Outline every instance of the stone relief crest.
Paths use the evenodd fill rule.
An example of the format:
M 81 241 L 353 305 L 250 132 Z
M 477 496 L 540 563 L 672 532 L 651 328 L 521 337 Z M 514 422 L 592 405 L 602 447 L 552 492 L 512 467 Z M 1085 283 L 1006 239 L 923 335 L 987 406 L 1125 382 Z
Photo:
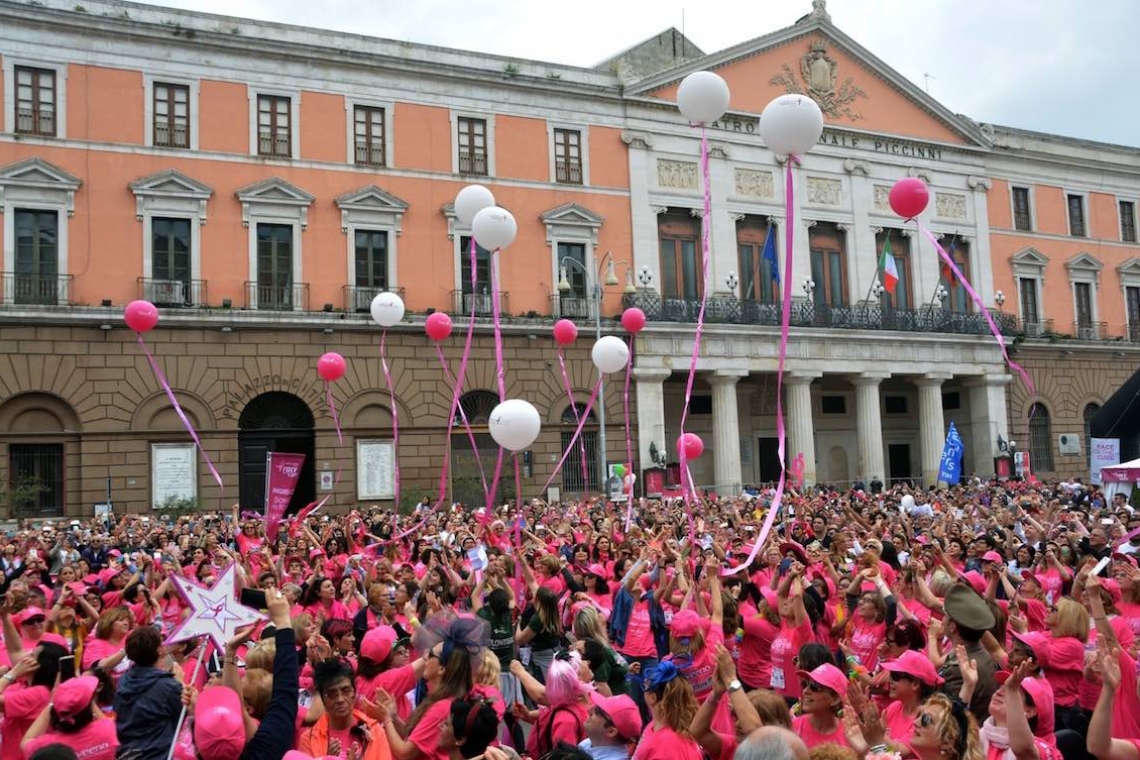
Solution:
M 858 121 L 864 118 L 862 114 L 852 109 L 852 105 L 856 100 L 868 98 L 866 93 L 854 83 L 854 77 L 848 77 L 840 84 L 838 74 L 838 62 L 827 54 L 826 42 L 816 39 L 811 45 L 809 52 L 801 58 L 799 77 L 787 63 L 782 65 L 782 73 L 773 76 L 768 82 L 773 85 L 782 86 L 787 94 L 806 94 L 816 101 L 824 115 L 833 119 L 846 118 L 851 121 Z

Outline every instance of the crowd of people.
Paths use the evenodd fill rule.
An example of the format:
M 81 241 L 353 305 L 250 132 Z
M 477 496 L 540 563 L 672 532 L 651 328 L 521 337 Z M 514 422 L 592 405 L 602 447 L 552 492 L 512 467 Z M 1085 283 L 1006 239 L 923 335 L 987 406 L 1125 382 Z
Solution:
M 699 496 L 696 503 L 639 499 L 632 510 L 597 499 L 577 503 L 505 505 L 493 511 L 450 505 L 399 517 L 381 508 L 332 515 L 321 509 L 286 522 L 270 542 L 262 519 L 232 512 L 27 522 L 1 539 L 0 760 L 299 760 L 330 757 L 348 760 L 572 760 L 863 760 L 1140 760 L 1140 700 L 1137 658 L 1140 635 L 1140 515 L 1122 494 L 1110 499 L 1082 483 L 976 481 L 931 492 L 899 486 L 840 491 L 821 486 L 787 494 L 774 530 L 757 546 L 772 493 L 758 488 L 736 497 Z M 242 603 L 263 609 L 266 622 L 243 629 L 220 650 L 204 640 L 164 644 L 189 610 L 172 579 L 176 574 L 211 586 L 233 564 Z

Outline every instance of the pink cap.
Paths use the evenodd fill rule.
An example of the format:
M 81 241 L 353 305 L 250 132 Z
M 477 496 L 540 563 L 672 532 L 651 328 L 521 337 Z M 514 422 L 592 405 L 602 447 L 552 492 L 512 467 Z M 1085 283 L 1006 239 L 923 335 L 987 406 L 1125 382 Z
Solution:
M 1054 691 L 1051 685 L 1046 679 L 1037 677 L 1028 677 L 1022 680 L 1021 689 L 1032 702 L 1038 713 L 1037 728 L 1035 735 L 1041 737 L 1052 737 L 1055 725 Z M 1010 676 L 1010 672 L 1006 670 L 1000 670 L 995 673 L 995 680 L 998 685 L 1004 685 Z
M 1099 583 L 1103 591 L 1107 593 L 1111 600 L 1112 604 L 1119 604 L 1122 600 L 1122 588 L 1117 580 L 1110 578 L 1102 578 Z
M 1031 651 L 1034 658 L 1041 667 L 1046 667 L 1051 644 L 1053 640 L 1052 636 L 1043 632 L 1028 631 L 1024 633 L 1011 632 L 1012 637 Z
M 228 687 L 220 686 L 207 686 L 199 695 L 195 709 L 193 734 L 196 747 L 202 760 L 229 760 L 241 756 L 245 746 L 245 732 L 241 701 L 237 693 Z
M 781 556 L 786 556 L 789 551 L 794 553 L 802 564 L 807 565 L 811 563 L 803 546 L 797 542 L 791 541 L 786 541 L 780 545 L 779 549 Z
M 1002 555 L 995 551 L 990 550 L 984 553 L 982 560 L 984 562 L 994 562 L 1001 563 L 1005 561 Z
M 820 665 L 811 671 L 798 670 L 796 675 L 802 678 L 807 678 L 824 687 L 831 690 L 841 697 L 845 696 L 847 692 L 847 677 L 840 669 L 828 662 Z
M 587 568 L 587 574 L 595 576 L 604 579 L 608 577 L 608 574 L 605 567 L 599 563 L 592 563 Z
M 389 655 L 398 637 L 397 633 L 393 627 L 385 625 L 381 625 L 368 631 L 361 642 L 360 651 L 361 656 L 366 657 L 376 663 L 382 663 Z
M 944 681 L 938 674 L 932 662 L 925 656 L 914 650 L 906 650 L 900 657 L 892 661 L 882 663 L 883 670 L 894 673 L 901 673 L 915 678 L 932 687 L 940 686 Z
M 711 621 L 702 618 L 693 610 L 685 609 L 673 616 L 670 626 L 670 634 L 679 639 L 692 638 L 700 631 L 707 631 Z
M 987 587 L 987 583 L 983 575 L 977 571 L 972 570 L 960 574 L 961 579 L 965 580 L 979 595 L 984 597 Z
M 115 577 L 120 573 L 120 570 L 116 568 L 105 568 L 98 573 L 98 581 L 101 585 L 105 586 Z
M 61 682 L 53 691 L 53 707 L 62 716 L 76 716 L 91 704 L 94 695 L 99 685 L 98 679 L 94 676 L 81 676 Z
M 1138 566 L 1138 562 L 1136 556 L 1130 553 L 1118 553 L 1120 552 L 1112 554 L 1112 559 L 1115 561 L 1122 561 L 1130 563 L 1134 566 Z
M 607 697 L 595 691 L 591 691 L 591 698 L 595 707 L 609 718 L 623 739 L 632 740 L 638 737 L 642 730 L 642 722 L 639 710 L 633 700 L 627 695 L 622 695 Z
M 32 606 L 24 609 L 19 615 L 19 624 L 24 624 L 30 620 L 37 617 L 46 619 L 46 615 L 43 609 L 38 607 Z

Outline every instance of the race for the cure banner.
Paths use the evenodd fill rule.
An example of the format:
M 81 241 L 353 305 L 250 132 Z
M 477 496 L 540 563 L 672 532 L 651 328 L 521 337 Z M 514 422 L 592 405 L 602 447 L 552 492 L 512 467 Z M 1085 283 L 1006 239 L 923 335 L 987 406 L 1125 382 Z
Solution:
M 281 453 L 271 452 L 267 454 L 266 488 L 265 492 L 266 538 L 271 545 L 275 542 L 279 527 L 290 502 L 297 483 L 305 457 L 303 454 Z

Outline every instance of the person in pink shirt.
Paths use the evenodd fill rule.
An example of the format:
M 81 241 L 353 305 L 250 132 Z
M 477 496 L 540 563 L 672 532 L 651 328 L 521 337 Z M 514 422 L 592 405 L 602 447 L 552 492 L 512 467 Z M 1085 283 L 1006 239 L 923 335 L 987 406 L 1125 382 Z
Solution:
M 1136 661 L 1102 634 L 1093 665 L 1102 678 L 1102 690 L 1088 727 L 1087 751 L 1099 760 L 1140 760 L 1140 731 L 1137 727 L 1137 722 L 1140 718 L 1140 696 L 1136 671 Z M 1120 712 L 1122 707 L 1128 720 L 1122 722 Z
M 314 620 L 322 623 L 326 620 L 337 618 L 351 621 L 352 617 L 347 608 L 342 602 L 336 599 L 336 588 L 334 583 L 331 579 L 321 576 L 315 576 L 306 588 L 300 599 L 300 604 L 304 611 L 310 614 Z
M 608 621 L 613 607 L 613 595 L 609 587 L 608 578 L 608 572 L 604 566 L 598 563 L 592 563 L 586 569 L 584 576 L 585 595 L 597 606 L 602 613 L 604 619 Z
M 396 664 L 398 634 L 392 626 L 381 625 L 369 631 L 362 640 L 360 648 L 360 660 L 356 678 L 358 700 L 373 700 L 378 691 L 382 690 L 390 693 L 395 701 L 397 717 L 402 721 L 407 720 L 412 711 L 412 705 L 407 695 L 415 686 L 424 672 L 426 661 L 422 656 L 409 663 Z
M 82 670 L 88 670 L 97 666 L 112 674 L 116 680 L 128 666 L 125 657 L 125 641 L 132 628 L 132 615 L 126 608 L 116 607 L 107 610 L 101 615 L 96 625 L 94 636 L 87 639 L 83 651 Z
M 989 716 L 980 728 L 980 737 L 986 760 L 1061 760 L 1054 733 L 1054 713 L 1052 688 L 1046 680 L 1031 675 L 1036 669 L 1032 663 L 1026 662 L 1011 671 L 1002 671 L 996 674 L 1001 687 L 994 692 L 989 705 Z
M 1121 588 L 1121 600 L 1117 603 L 1117 608 L 1132 628 L 1135 639 L 1140 640 L 1140 572 L 1135 555 L 1127 554 L 1114 554 L 1113 576 Z
M 644 695 L 652 717 L 633 754 L 633 760 L 700 760 L 703 756 L 700 746 L 690 734 L 689 729 L 699 707 L 688 681 L 671 662 L 662 662 L 648 673 L 645 684 Z
M 839 668 L 829 663 L 825 663 L 810 671 L 799 670 L 795 674 L 801 685 L 800 707 L 802 714 L 793 718 L 793 731 L 801 737 L 809 749 L 821 744 L 830 743 L 845 747 L 850 746 L 847 739 L 843 721 L 839 716 L 847 690 L 847 677 Z
M 1083 677 L 1085 660 L 1085 646 L 1089 632 L 1089 614 L 1081 604 L 1069 598 L 1062 598 L 1050 609 L 1047 625 L 1053 638 L 1048 649 L 1047 661 L 1042 663 L 1045 677 L 1053 688 L 1058 728 L 1072 728 L 1079 731 L 1083 730 L 1085 721 L 1078 704 L 1080 683 Z
M 94 697 L 100 682 L 95 676 L 81 676 L 60 683 L 54 690 L 51 703 L 43 709 L 24 737 L 21 748 L 27 757 L 31 757 L 37 750 L 50 744 L 62 744 L 69 747 L 86 760 L 114 760 L 116 750 L 119 745 L 114 721 L 102 715 L 94 704 Z
M 796 561 L 788 569 L 787 573 L 780 582 L 778 593 L 778 602 L 780 618 L 780 626 L 770 649 L 771 665 L 770 688 L 780 694 L 792 704 L 800 698 L 800 680 L 795 677 L 796 666 L 795 661 L 801 647 L 814 640 L 812 625 L 805 602 L 803 578 L 804 566 Z
M 42 643 L 34 651 L 18 653 L 15 666 L 0 678 L 0 713 L 3 717 L 0 727 L 0 760 L 24 760 L 20 744 L 28 729 L 51 700 L 51 689 L 58 676 L 60 659 L 67 655 L 67 650 L 58 644 Z
M 890 676 L 889 695 L 891 702 L 883 713 L 883 720 L 888 737 L 893 745 L 904 748 L 907 753 L 913 753 L 909 746 L 914 724 L 922 704 L 945 681 L 938 674 L 932 662 L 920 652 L 907 649 L 895 660 L 883 663 L 882 668 Z

